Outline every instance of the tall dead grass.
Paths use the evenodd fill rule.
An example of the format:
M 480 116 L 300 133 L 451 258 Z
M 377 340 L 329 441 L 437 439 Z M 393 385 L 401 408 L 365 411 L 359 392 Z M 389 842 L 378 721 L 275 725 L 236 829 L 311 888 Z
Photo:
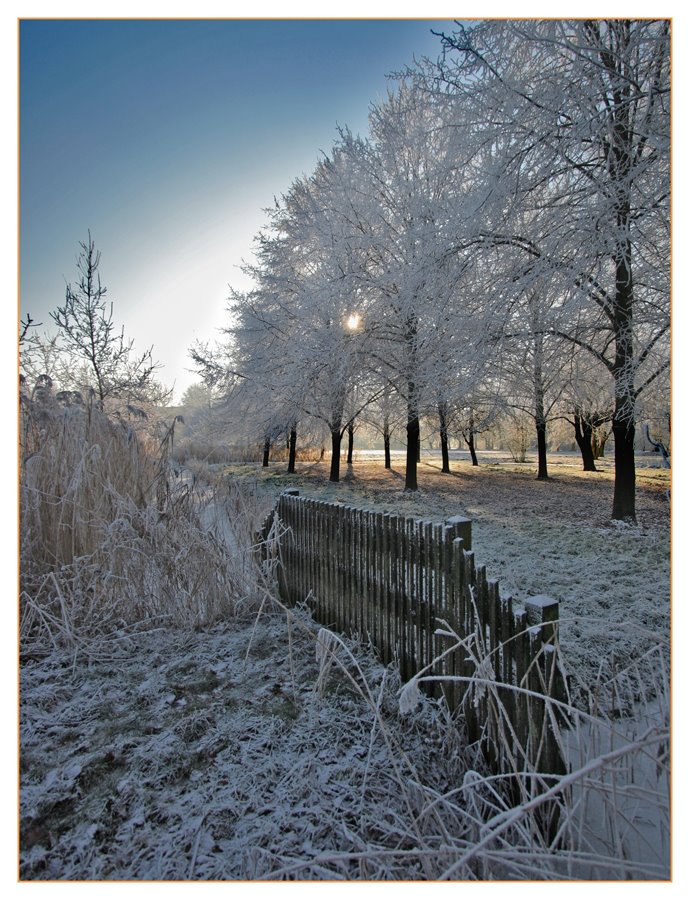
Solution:
M 553 700 L 546 689 L 536 692 L 502 683 L 480 639 L 454 637 L 475 664 L 474 676 L 458 678 L 470 708 L 481 705 L 486 714 L 481 739 L 465 748 L 468 770 L 460 787 L 434 801 L 439 807 L 462 808 L 474 821 L 473 839 L 455 842 L 456 857 L 436 877 L 447 879 L 669 880 L 671 825 L 669 643 L 659 637 L 653 647 L 617 666 L 613 674 L 602 675 L 585 690 L 571 676 L 565 700 Z M 563 768 L 557 773 L 534 762 L 539 735 L 532 734 L 516 753 L 516 735 L 511 723 L 511 707 L 517 692 L 523 695 L 537 712 L 544 733 L 547 729 L 557 736 Z M 401 712 L 413 708 L 422 683 L 449 680 L 423 671 L 401 688 Z M 499 775 L 487 768 L 487 757 L 504 761 Z M 463 729 L 462 713 L 454 725 Z
M 216 502 L 217 486 L 173 468 L 169 456 L 171 428 L 161 438 L 145 431 L 145 423 L 134 425 L 107 415 L 95 403 L 61 406 L 51 396 L 22 404 L 21 421 L 20 508 L 20 633 L 22 652 L 36 654 L 67 644 L 77 652 L 95 650 L 96 643 L 123 640 L 132 630 L 167 625 L 194 627 L 232 616 L 250 591 L 243 559 L 249 552 L 253 525 L 240 517 L 226 523 L 223 530 L 208 526 L 207 509 Z M 251 519 L 253 512 L 245 508 L 243 517 Z

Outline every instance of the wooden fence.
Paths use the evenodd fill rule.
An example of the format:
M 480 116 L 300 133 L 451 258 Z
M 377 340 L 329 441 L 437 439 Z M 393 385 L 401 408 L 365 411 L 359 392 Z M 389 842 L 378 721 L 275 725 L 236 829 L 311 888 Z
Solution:
M 471 520 L 459 516 L 441 524 L 302 497 L 294 489 L 280 495 L 274 512 L 267 516 L 261 535 L 264 552 L 278 557 L 277 577 L 281 598 L 289 605 L 308 600 L 316 621 L 331 629 L 369 639 L 384 663 L 397 662 L 404 683 L 420 675 L 419 686 L 436 697 L 443 695 L 452 711 L 462 706 L 470 741 L 480 741 L 489 764 L 497 771 L 522 771 L 526 766 L 534 771 L 557 774 L 565 770 L 559 747 L 557 705 L 549 701 L 563 699 L 564 685 L 557 653 L 558 603 L 547 596 L 532 597 L 521 606 L 500 595 L 498 581 L 487 577 L 485 567 L 476 565 L 471 546 Z M 272 530 L 281 540 L 266 541 Z

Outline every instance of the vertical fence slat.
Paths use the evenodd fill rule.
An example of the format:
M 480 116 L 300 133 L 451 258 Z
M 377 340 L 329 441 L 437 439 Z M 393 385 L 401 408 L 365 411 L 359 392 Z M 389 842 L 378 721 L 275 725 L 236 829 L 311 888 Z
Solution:
M 405 680 L 409 680 L 418 669 L 417 662 L 418 658 L 417 645 L 417 631 L 416 627 L 418 611 L 417 592 L 417 578 L 418 552 L 416 528 L 416 521 L 409 518 L 406 523 L 407 565 L 407 583 L 408 615 L 406 624 L 408 652 L 405 663 L 407 671 Z
M 374 643 L 378 648 L 384 645 L 385 616 L 384 611 L 386 602 L 387 590 L 385 571 L 387 547 L 386 513 L 377 514 L 377 599 L 374 614 Z
M 345 631 L 351 634 L 356 633 L 355 602 L 355 580 L 356 576 L 355 561 L 356 539 L 355 530 L 354 509 L 351 505 L 345 508 L 346 525 L 344 539 L 344 552 L 345 578 L 346 582 L 345 589 L 347 608 Z
M 553 716 L 548 714 L 547 707 L 549 696 L 560 700 L 561 692 L 560 674 L 555 651 L 559 605 L 553 598 L 543 595 L 528 598 L 525 603 L 528 624 L 531 626 L 531 665 L 535 675 L 533 681 L 534 687 L 548 699 L 533 702 L 533 729 L 542 736 L 539 748 L 540 753 L 538 762 L 544 772 L 563 772 L 565 767 L 553 728 Z
M 423 561 L 423 553 L 421 527 L 421 520 L 414 520 L 412 533 L 414 574 L 413 579 L 413 618 L 415 651 L 412 663 L 413 674 L 423 668 L 422 642 L 423 638 L 422 606 L 423 588 L 423 575 L 422 571 Z
M 361 594 L 359 606 L 359 629 L 363 639 L 365 635 L 365 612 L 368 601 L 368 593 L 369 589 L 368 578 L 368 511 L 362 508 L 360 516 L 360 539 L 361 543 L 360 552 L 360 566 Z
M 304 498 L 298 497 L 294 500 L 296 516 L 296 551 L 297 557 L 295 564 L 297 572 L 296 585 L 296 601 L 300 602 L 304 601 L 309 592 L 307 575 L 306 571 L 307 557 L 305 552 L 306 532 L 304 518 Z
M 465 634 L 472 634 L 475 630 L 475 617 L 477 586 L 476 583 L 476 572 L 474 555 L 474 551 L 468 551 L 464 553 L 465 569 L 465 586 L 466 584 L 464 611 L 465 616 L 464 631 Z
M 373 536 L 372 532 L 371 515 L 371 510 L 363 510 L 363 517 L 363 594 L 361 624 L 361 631 L 363 639 L 366 640 L 367 634 L 369 627 L 369 609 L 371 601 L 372 592 L 371 573 L 371 545 Z
M 305 510 L 307 526 L 309 532 L 308 539 L 308 550 L 309 554 L 307 571 L 307 575 L 311 589 L 314 595 L 314 603 L 315 617 L 319 622 L 322 616 L 320 601 L 320 594 L 318 573 L 315 568 L 315 562 L 319 554 L 319 534 L 318 521 L 314 515 L 313 501 L 309 498 L 305 504 Z
M 340 504 L 335 507 L 336 538 L 335 549 L 336 570 L 335 591 L 336 613 L 336 620 L 339 624 L 339 628 L 344 628 L 344 606 L 343 573 L 342 543 L 343 537 L 343 509 Z
M 371 542 L 369 558 L 371 591 L 370 592 L 368 614 L 368 634 L 373 638 L 374 629 L 375 613 L 379 599 L 378 576 L 378 553 L 380 537 L 379 532 L 378 513 L 375 511 L 370 511 L 370 538 Z
M 398 544 L 400 559 L 401 617 L 398 632 L 399 636 L 397 645 L 398 663 L 402 677 L 404 682 L 411 651 L 410 642 L 410 621 L 411 615 L 410 592 L 410 557 L 408 533 L 408 521 L 405 517 L 399 521 L 398 534 Z
M 356 553 L 355 599 L 355 607 L 354 611 L 355 619 L 355 629 L 357 634 L 362 636 L 362 609 L 364 590 L 363 557 L 363 550 L 364 546 L 363 537 L 363 523 L 364 513 L 361 508 L 355 508 L 355 517 Z
M 423 637 L 423 664 L 425 668 L 432 662 L 432 630 L 431 611 L 433 599 L 433 558 L 434 554 L 433 541 L 433 522 L 425 521 L 423 526 L 424 540 L 424 574 Z M 427 687 L 427 692 L 432 693 L 431 689 Z
M 436 631 L 442 626 L 439 620 L 443 617 L 444 574 L 443 565 L 444 530 L 442 524 L 433 524 L 434 576 L 433 605 L 431 609 L 431 636 L 432 658 L 437 659 L 445 648 L 443 639 L 436 635 Z M 444 660 L 435 664 L 433 674 L 440 676 L 444 674 Z M 434 696 L 439 698 L 442 694 L 442 682 L 434 682 Z
M 386 602 L 387 590 L 385 571 L 387 548 L 386 514 L 377 512 L 375 529 L 376 533 L 376 581 L 377 587 L 375 604 L 372 611 L 373 615 L 372 623 L 373 627 L 372 632 L 374 639 L 374 645 L 380 648 L 384 648 L 385 642 L 384 630 L 385 626 L 385 615 L 384 611 Z
M 522 688 L 528 688 L 529 650 L 529 637 L 527 633 L 527 615 L 525 609 L 517 608 L 514 612 L 514 634 L 515 676 L 517 685 Z M 526 751 L 529 726 L 529 720 L 527 699 L 525 693 L 519 692 L 516 696 L 516 717 L 515 724 L 518 743 L 518 752 Z
M 351 633 L 353 629 L 352 602 L 353 598 L 352 583 L 352 577 L 353 573 L 352 564 L 352 507 L 346 505 L 343 509 L 343 536 L 342 540 L 343 558 L 343 593 L 345 606 L 344 617 L 344 627 L 345 631 Z
M 452 554 L 452 528 L 444 524 L 441 531 L 441 597 L 439 613 L 439 619 L 446 623 L 446 625 L 439 624 L 445 632 L 450 625 L 451 613 L 451 599 L 452 591 L 451 576 Z M 452 711 L 452 657 L 449 651 L 453 641 L 448 637 L 439 640 L 439 646 L 445 654 L 441 663 L 440 672 L 442 677 L 441 690 L 447 705 Z
M 400 591 L 402 576 L 402 553 L 400 545 L 400 527 L 402 523 L 400 516 L 391 516 L 391 553 L 392 557 L 391 576 L 391 586 L 393 593 L 391 640 L 391 660 L 400 659 Z
M 451 579 L 451 593 L 450 624 L 458 638 L 462 639 L 464 635 L 462 628 L 464 585 L 464 555 L 462 538 L 457 537 L 452 540 Z M 464 677 L 466 665 L 464 661 L 466 653 L 460 645 L 452 654 L 451 661 L 451 672 L 454 677 L 459 678 Z M 452 687 L 452 709 L 457 710 L 465 693 L 465 686 L 464 682 L 454 681 Z
M 318 561 L 323 551 L 322 542 L 322 517 L 316 516 L 313 498 L 307 501 L 308 526 L 310 533 L 310 580 L 316 596 L 316 615 L 317 621 L 323 621 L 325 614 L 320 570 L 318 566 Z
M 353 626 L 355 633 L 362 635 L 361 622 L 362 584 L 363 584 L 362 571 L 362 510 L 358 508 L 353 508 L 354 548 L 354 578 L 353 617 Z
M 394 539 L 395 517 L 390 514 L 384 514 L 385 549 L 384 578 L 386 585 L 386 589 L 384 609 L 384 620 L 382 630 L 382 645 L 385 649 L 386 658 L 390 661 L 394 640 L 395 590 L 394 573 Z
M 354 511 L 352 506 L 346 506 L 345 511 L 346 526 L 344 538 L 345 568 L 345 589 L 347 608 L 345 631 L 353 635 L 356 629 L 354 611 L 355 588 L 354 581 L 355 577 L 354 556 L 355 547 L 354 526 Z
M 387 628 L 388 659 L 393 660 L 397 639 L 399 612 L 399 590 L 397 544 L 398 515 L 390 514 L 389 519 L 388 546 L 389 557 L 388 568 L 389 586 L 389 601 L 388 605 L 390 618 Z
M 336 627 L 336 621 L 334 575 L 335 570 L 334 547 L 334 509 L 331 505 L 325 508 L 326 530 L 326 543 L 327 549 L 326 558 L 322 562 L 325 578 L 325 591 L 327 599 L 328 611 L 328 621 Z
M 320 602 L 321 617 L 320 622 L 327 624 L 329 623 L 330 610 L 328 602 L 327 583 L 325 565 L 328 555 L 327 528 L 327 517 L 325 514 L 319 515 L 317 511 L 316 502 L 312 500 L 312 513 L 318 529 L 319 539 L 316 551 L 318 555 L 314 562 L 315 569 L 317 573 L 318 587 Z
M 379 618 L 378 645 L 381 650 L 384 660 L 390 658 L 391 589 L 390 572 L 391 550 L 390 546 L 391 538 L 391 517 L 389 513 L 384 513 L 382 517 L 381 549 L 382 553 L 381 566 L 382 590 L 381 603 L 379 611 Z
M 508 596 L 500 600 L 501 632 L 503 639 L 501 650 L 502 656 L 502 664 L 501 679 L 507 685 L 512 686 L 516 685 L 515 672 L 515 643 L 512 629 L 513 619 L 513 607 L 512 598 Z M 509 721 L 514 724 L 516 718 L 516 699 L 515 690 L 505 689 L 503 698 Z
M 346 569 L 345 548 L 346 516 L 346 508 L 339 503 L 336 507 L 336 559 L 337 563 L 336 574 L 336 590 L 337 616 L 338 628 L 343 631 L 347 631 Z

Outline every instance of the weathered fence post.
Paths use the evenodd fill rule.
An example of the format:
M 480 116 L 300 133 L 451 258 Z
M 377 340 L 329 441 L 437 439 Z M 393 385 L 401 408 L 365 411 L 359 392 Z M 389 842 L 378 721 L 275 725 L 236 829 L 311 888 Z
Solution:
M 279 516 L 289 529 L 288 536 L 283 548 L 282 564 L 279 568 L 278 581 L 278 590 L 281 597 L 285 602 L 289 603 L 291 599 L 294 574 L 293 559 L 295 555 L 294 518 L 287 498 L 299 496 L 299 490 L 295 488 L 288 488 L 283 491 L 279 497 L 278 504 Z
M 543 695 L 546 699 L 536 701 L 530 698 L 530 726 L 532 730 L 530 744 L 535 768 L 549 773 L 564 773 L 565 767 L 558 742 L 557 714 L 549 705 L 549 698 L 564 700 L 563 682 L 555 650 L 559 615 L 559 603 L 545 594 L 527 598 L 525 605 L 528 626 L 530 630 L 531 670 L 528 681 L 529 687 Z
M 441 676 L 443 672 L 443 661 L 435 662 L 444 650 L 441 638 L 435 634 L 439 625 L 437 620 L 443 615 L 443 524 L 433 524 L 431 530 L 431 546 L 432 552 L 431 567 L 432 583 L 429 596 L 430 610 L 430 662 L 434 662 L 431 672 L 434 676 Z M 437 698 L 442 695 L 442 689 L 441 682 L 433 682 L 433 696 Z
M 528 698 L 528 705 L 530 709 L 529 722 L 530 727 L 529 750 L 534 771 L 545 777 L 563 775 L 567 770 L 567 764 L 564 758 L 559 740 L 558 714 L 551 704 L 551 698 L 563 700 L 564 696 L 563 683 L 556 653 L 559 605 L 553 598 L 543 595 L 539 595 L 526 599 L 525 607 L 530 636 L 530 675 L 527 686 L 543 695 L 543 699 Z M 559 801 L 543 804 L 539 812 L 540 827 L 550 841 L 557 833 L 560 817 Z
M 446 527 L 453 529 L 453 539 L 458 538 L 462 538 L 463 542 L 463 546 L 466 551 L 472 550 L 472 520 L 462 516 L 454 516 L 446 519 L 444 523 Z
M 528 627 L 541 626 L 542 643 L 553 643 L 556 632 L 556 624 L 559 618 L 559 602 L 547 595 L 537 595 L 526 599 L 524 604 L 527 615 Z

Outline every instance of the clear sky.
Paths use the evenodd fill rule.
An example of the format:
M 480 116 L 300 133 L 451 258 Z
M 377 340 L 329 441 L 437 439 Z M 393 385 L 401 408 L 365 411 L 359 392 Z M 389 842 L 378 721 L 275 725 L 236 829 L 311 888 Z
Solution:
M 26 20 L 20 24 L 20 313 L 52 326 L 49 313 L 64 301 L 65 282 L 75 280 L 78 244 L 89 231 L 102 253 L 100 272 L 119 322 L 141 350 L 153 344 L 155 357 L 164 364 L 159 377 L 169 386 L 175 381 L 177 398 L 195 378 L 187 350 L 194 339 L 215 339 L 224 322 L 228 285 L 242 289 L 250 285 L 237 266 L 251 255 L 253 237 L 266 219 L 262 211 L 300 175 L 312 171 L 321 151 L 329 152 L 339 123 L 365 133 L 369 103 L 386 95 L 387 74 L 412 62 L 413 56 L 438 56 L 441 42 L 430 30 L 452 29 L 452 21 L 405 20 L 241 21 Z

